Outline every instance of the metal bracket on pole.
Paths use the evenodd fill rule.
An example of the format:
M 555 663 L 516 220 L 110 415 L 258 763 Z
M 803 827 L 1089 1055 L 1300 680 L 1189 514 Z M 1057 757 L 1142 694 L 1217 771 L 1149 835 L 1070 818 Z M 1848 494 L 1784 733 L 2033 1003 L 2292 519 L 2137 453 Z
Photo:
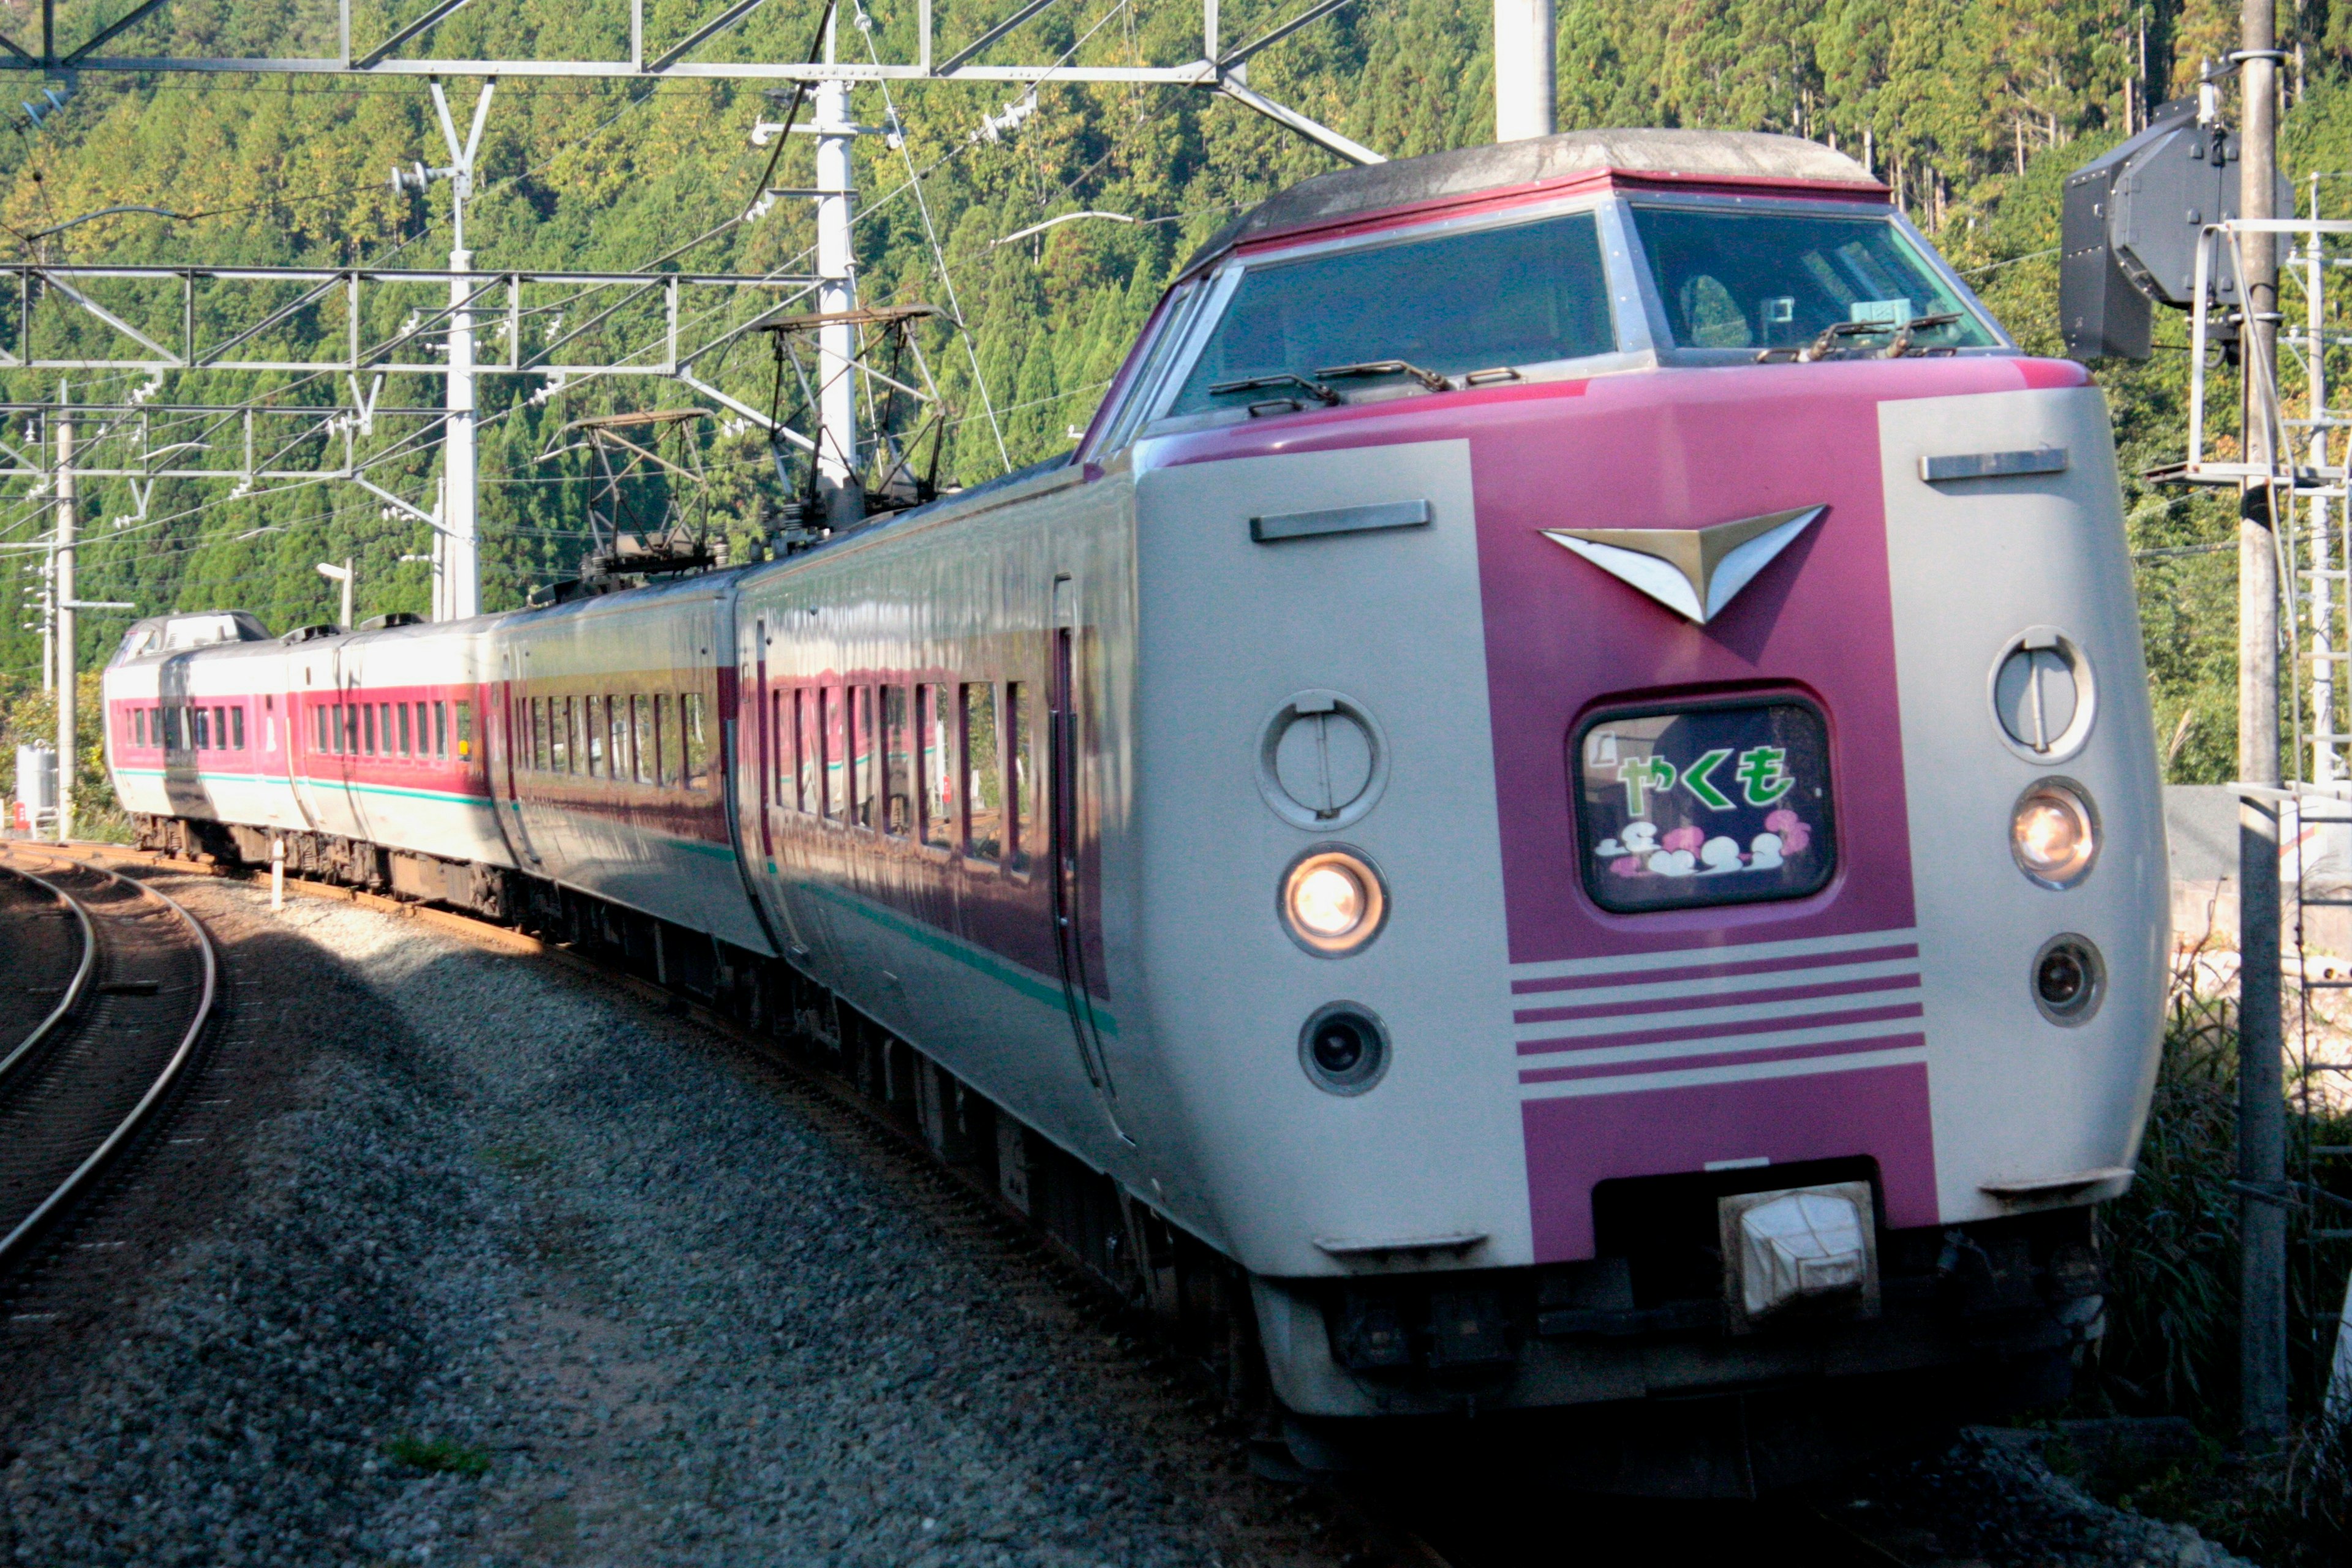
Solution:
M 1380 164 L 1388 160 L 1381 154 L 1255 91 L 1232 76 L 1223 76 L 1213 82 L 1213 89 L 1233 99 L 1343 158 L 1360 165 Z

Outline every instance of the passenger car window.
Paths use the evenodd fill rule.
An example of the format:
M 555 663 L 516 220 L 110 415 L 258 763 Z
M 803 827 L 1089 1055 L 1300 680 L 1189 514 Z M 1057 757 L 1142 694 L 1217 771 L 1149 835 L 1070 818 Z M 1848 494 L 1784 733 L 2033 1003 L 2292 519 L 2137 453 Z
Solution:
M 978 858 L 995 860 L 1002 855 L 1004 832 L 1002 792 L 1003 785 L 993 683 L 966 683 L 961 688 L 964 741 L 960 750 L 962 761 L 967 826 L 964 852 Z
M 242 750 L 246 748 L 245 729 L 245 709 L 241 704 L 230 710 L 231 722 L 231 740 L 232 749 Z
M 883 825 L 887 833 L 905 837 L 911 832 L 914 805 L 907 687 L 894 684 L 879 689 L 882 710 Z
M 1949 314 L 1956 320 L 1916 332 L 1913 341 L 1928 347 L 1993 347 L 1999 340 L 1977 313 L 1932 267 L 1888 216 L 1849 216 L 1638 205 L 1632 209 L 1635 226 L 1673 342 L 1682 348 L 1745 351 L 1806 346 L 1832 327 L 1877 329 L 1849 339 L 1856 347 L 1883 348 L 1911 320 Z
M 870 829 L 879 828 L 877 797 L 877 739 L 874 687 L 860 686 L 850 689 L 854 721 L 851 780 L 854 824 Z
M 923 822 L 921 840 L 927 846 L 945 849 L 954 844 L 953 815 L 955 800 L 952 735 L 953 702 L 952 689 L 933 683 L 919 686 L 917 725 L 920 754 L 919 774 L 921 800 L 919 809 Z
M 1395 359 L 1443 376 L 1584 357 L 1613 351 L 1615 340 L 1596 215 L 1587 211 L 1506 226 L 1397 240 L 1247 267 L 1223 316 L 1167 412 L 1179 415 L 1247 405 L 1283 395 L 1280 387 L 1212 391 L 1223 383 L 1288 374 L 1311 378 L 1326 369 Z M 1349 310 L 1332 310 L 1335 299 L 1349 301 Z
M 455 703 L 455 727 L 457 758 L 467 761 L 472 757 L 474 736 L 472 705 L 469 700 L 460 700 Z
M 448 754 L 446 712 L 446 704 L 445 700 L 436 700 L 433 705 L 435 734 L 435 751 L 436 757 L 446 758 Z
M 821 787 L 822 753 L 815 721 L 817 692 L 812 688 L 793 690 L 792 709 L 799 771 L 793 800 L 797 809 L 804 813 L 816 813 Z
M 710 788 L 710 753 L 702 694 L 689 691 L 679 697 L 679 710 L 685 767 L 685 785 L 689 790 L 705 791 Z
M 653 784 L 657 776 L 657 761 L 655 754 L 653 725 L 652 700 L 648 695 L 635 694 L 629 698 L 634 733 L 635 779 L 641 784 Z
M 1009 738 L 1012 828 L 1007 851 L 1007 863 L 1015 872 L 1028 869 L 1032 849 L 1037 841 L 1035 784 L 1032 751 L 1033 732 L 1031 695 L 1034 689 L 1031 683 L 1010 682 L 1005 685 L 1005 710 Z
M 414 756 L 411 713 L 408 703 L 403 702 L 396 705 L 399 754 L 404 757 Z
M 845 742 L 841 688 L 825 687 L 818 689 L 817 733 L 822 746 L 820 774 L 823 815 L 829 820 L 840 821 L 844 815 L 845 780 L 843 763 Z

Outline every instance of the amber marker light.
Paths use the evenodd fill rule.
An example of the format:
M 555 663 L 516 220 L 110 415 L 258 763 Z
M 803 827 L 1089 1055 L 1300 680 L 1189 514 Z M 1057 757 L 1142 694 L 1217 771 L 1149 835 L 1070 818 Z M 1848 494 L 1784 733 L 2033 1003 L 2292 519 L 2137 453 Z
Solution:
M 1378 933 L 1387 914 L 1387 893 L 1380 875 L 1369 861 L 1354 851 L 1335 846 L 1312 849 L 1294 862 L 1286 874 L 1280 890 L 1279 911 L 1286 931 L 1304 949 L 1321 956 L 1340 957 L 1360 950 Z
M 2030 787 L 2020 798 L 2012 814 L 2011 850 L 2018 866 L 2031 880 L 2047 889 L 2063 889 L 2079 884 L 2092 868 L 2099 847 L 2096 818 L 2086 794 L 2076 785 L 2060 780 L 2044 780 Z

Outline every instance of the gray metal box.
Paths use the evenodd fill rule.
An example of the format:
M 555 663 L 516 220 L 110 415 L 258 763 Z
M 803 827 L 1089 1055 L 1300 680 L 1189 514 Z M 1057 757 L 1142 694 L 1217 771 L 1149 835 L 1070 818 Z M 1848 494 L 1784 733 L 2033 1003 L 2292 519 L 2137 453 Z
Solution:
M 2145 358 L 2150 351 L 2150 303 L 2185 310 L 2192 306 L 2197 245 L 2202 226 L 2239 216 L 2238 141 L 2224 127 L 2198 125 L 2194 99 L 2161 105 L 2149 127 L 2070 175 L 2064 188 L 2062 225 L 2061 311 L 2068 352 L 2082 356 Z M 2223 305 L 2236 300 L 2235 282 L 2225 264 L 2215 271 L 2214 300 Z M 2291 186 L 2280 177 L 2273 210 L 2283 215 L 2294 212 Z

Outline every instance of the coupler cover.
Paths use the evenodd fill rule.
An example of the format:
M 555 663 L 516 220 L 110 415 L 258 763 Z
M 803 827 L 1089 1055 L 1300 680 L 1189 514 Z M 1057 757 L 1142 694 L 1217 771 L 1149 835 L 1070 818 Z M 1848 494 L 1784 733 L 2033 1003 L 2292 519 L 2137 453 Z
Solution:
M 1730 1195 L 1718 1200 L 1728 1322 L 1734 1333 L 1750 1331 L 1769 1321 L 1794 1319 L 1875 1317 L 1880 1305 L 1874 1198 L 1869 1183 L 1857 1181 Z

